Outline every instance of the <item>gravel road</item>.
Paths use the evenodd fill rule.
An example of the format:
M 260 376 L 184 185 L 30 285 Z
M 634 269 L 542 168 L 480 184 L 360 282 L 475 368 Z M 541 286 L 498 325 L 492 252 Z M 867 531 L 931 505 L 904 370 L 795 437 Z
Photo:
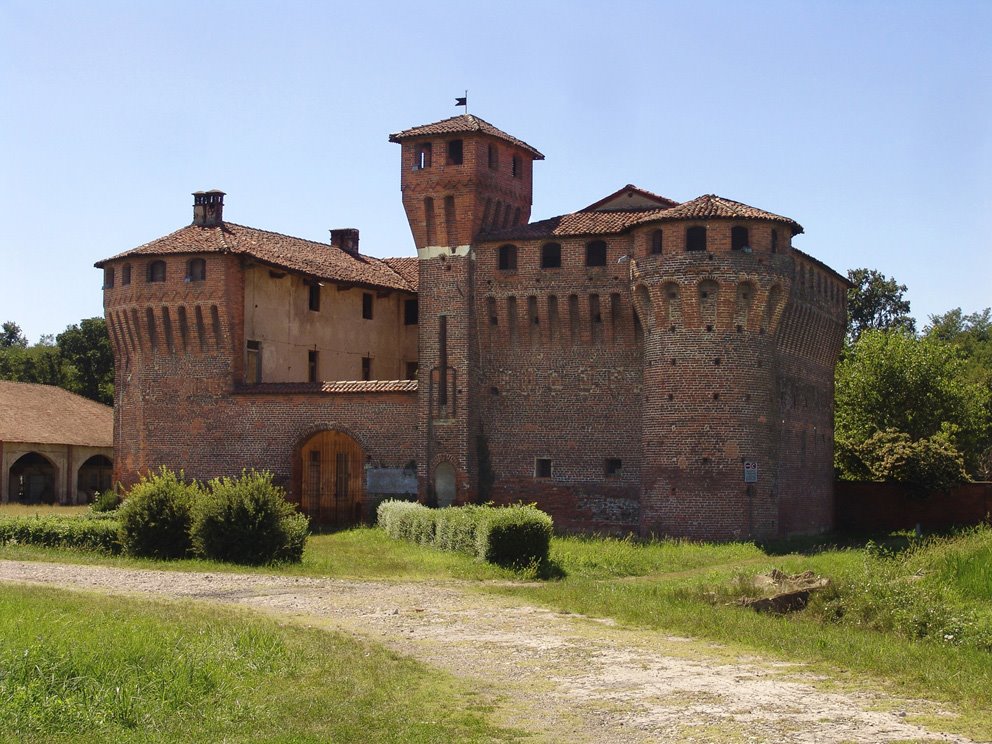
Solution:
M 819 679 L 799 665 L 731 655 L 727 648 L 697 640 L 617 627 L 612 622 L 556 612 L 474 590 L 469 583 L 359 581 L 245 574 L 172 572 L 33 562 L 0 561 L 0 581 L 51 585 L 66 589 L 143 595 L 231 604 L 280 616 L 311 627 L 332 629 L 368 639 L 472 682 L 494 703 L 500 722 L 533 732 L 536 742 L 790 742 L 815 743 L 917 741 L 970 742 L 967 738 L 931 732 L 911 722 L 915 715 L 941 715 L 940 707 L 927 701 L 895 699 L 880 692 L 846 685 L 843 692 L 825 690 Z

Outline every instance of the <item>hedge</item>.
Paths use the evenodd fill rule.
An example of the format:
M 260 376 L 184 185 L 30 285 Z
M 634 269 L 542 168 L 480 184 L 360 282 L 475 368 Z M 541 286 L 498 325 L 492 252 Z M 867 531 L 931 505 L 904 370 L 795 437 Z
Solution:
M 0 544 L 10 543 L 19 544 L 35 544 L 50 547 L 92 550 L 115 554 L 121 551 L 119 536 L 120 523 L 116 520 L 104 518 L 69 518 L 57 516 L 15 516 L 11 517 L 0 517 Z
M 432 509 L 419 504 L 399 501 L 384 501 L 377 510 L 378 523 L 390 537 L 447 550 L 470 554 L 482 560 L 506 566 L 522 567 L 546 561 L 548 557 L 552 527 L 551 517 L 533 506 L 521 505 L 503 507 L 485 506 L 467 506 Z

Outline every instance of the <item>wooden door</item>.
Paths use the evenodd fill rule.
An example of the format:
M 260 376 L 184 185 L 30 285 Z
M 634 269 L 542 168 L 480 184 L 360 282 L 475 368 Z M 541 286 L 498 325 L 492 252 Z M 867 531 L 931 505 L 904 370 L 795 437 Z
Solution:
M 363 486 L 362 481 L 364 454 L 358 442 L 341 431 L 320 431 L 311 437 L 303 446 L 301 454 L 302 460 L 301 509 L 316 522 L 329 525 L 346 526 L 360 521 Z

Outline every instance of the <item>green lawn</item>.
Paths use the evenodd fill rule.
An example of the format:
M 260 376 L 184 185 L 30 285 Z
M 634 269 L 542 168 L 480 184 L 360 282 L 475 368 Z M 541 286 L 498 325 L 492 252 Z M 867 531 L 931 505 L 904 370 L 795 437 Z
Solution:
M 201 605 L 106 598 L 47 589 L 5 586 L 0 596 L 0 741 L 21 742 L 398 742 L 496 742 L 520 740 L 520 733 L 496 726 L 490 719 L 490 707 L 478 694 L 443 673 L 339 634 L 281 625 L 262 617 Z

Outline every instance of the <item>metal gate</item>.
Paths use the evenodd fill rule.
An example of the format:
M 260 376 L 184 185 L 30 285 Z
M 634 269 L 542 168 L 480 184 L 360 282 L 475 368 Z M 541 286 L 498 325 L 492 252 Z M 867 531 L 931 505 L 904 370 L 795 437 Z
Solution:
M 302 461 L 301 507 L 303 512 L 317 523 L 341 526 L 347 526 L 360 522 L 362 518 L 361 510 L 363 485 L 362 481 L 364 454 L 358 442 L 348 435 L 338 431 L 321 431 L 314 435 L 303 445 L 301 453 Z

